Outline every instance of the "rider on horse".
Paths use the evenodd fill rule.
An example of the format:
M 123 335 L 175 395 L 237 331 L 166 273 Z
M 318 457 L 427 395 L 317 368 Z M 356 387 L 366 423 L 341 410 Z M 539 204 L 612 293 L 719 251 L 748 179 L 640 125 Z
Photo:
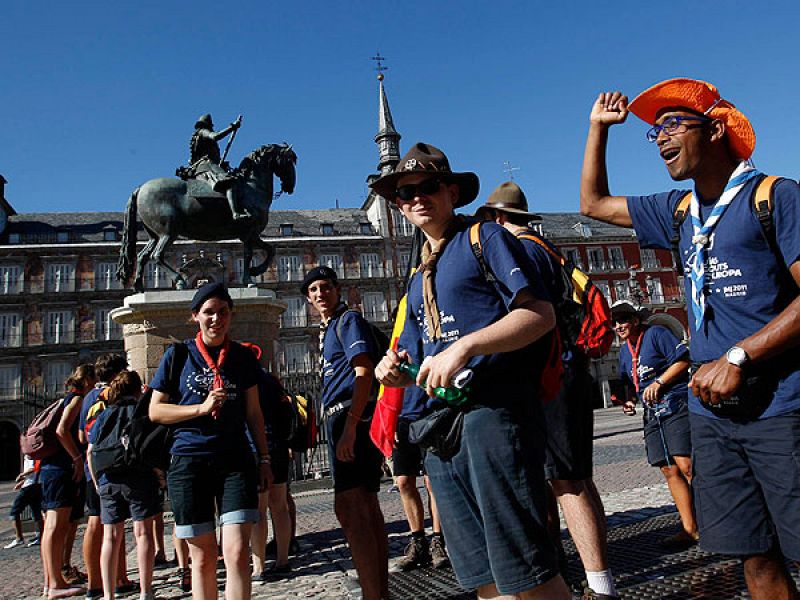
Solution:
M 227 169 L 227 163 L 223 163 L 217 142 L 238 129 L 241 125 L 241 116 L 228 127 L 218 132 L 214 132 L 211 114 L 203 114 L 195 124 L 195 130 L 190 141 L 190 164 L 189 177 L 206 180 L 210 183 L 214 191 L 226 195 L 234 221 L 251 219 L 251 215 L 239 208 L 236 186 L 236 174 Z

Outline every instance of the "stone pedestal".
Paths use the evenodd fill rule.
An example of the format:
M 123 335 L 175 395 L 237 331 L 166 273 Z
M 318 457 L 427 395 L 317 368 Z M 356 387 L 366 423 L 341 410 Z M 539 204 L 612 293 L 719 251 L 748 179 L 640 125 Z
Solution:
M 111 318 L 123 326 L 124 345 L 131 368 L 137 371 L 145 382 L 149 382 L 154 374 L 166 348 L 173 342 L 195 337 L 199 326 L 191 320 L 190 303 L 196 290 L 170 290 L 166 291 L 148 291 L 125 297 L 123 306 L 112 311 Z M 234 302 L 234 313 L 230 333 L 232 340 L 257 343 L 263 349 L 262 364 L 268 366 L 274 363 L 274 341 L 278 338 L 279 316 L 286 308 L 286 303 L 276 299 L 274 292 L 259 288 L 232 288 L 228 290 Z

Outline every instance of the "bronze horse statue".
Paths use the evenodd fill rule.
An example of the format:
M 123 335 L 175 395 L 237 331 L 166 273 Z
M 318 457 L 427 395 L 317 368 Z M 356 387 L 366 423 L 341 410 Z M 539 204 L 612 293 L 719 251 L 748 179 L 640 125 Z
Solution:
M 273 200 L 273 175 L 281 180 L 281 192 L 292 194 L 296 180 L 295 165 L 297 157 L 289 144 L 269 144 L 254 150 L 241 161 L 236 184 L 241 206 L 251 215 L 251 219 L 234 221 L 224 195 L 214 192 L 206 181 L 159 178 L 148 181 L 134 191 L 129 199 L 125 215 L 117 277 L 124 282 L 129 281 L 135 269 L 134 288 L 143 292 L 145 267 L 151 259 L 175 275 L 173 282 L 179 290 L 187 285 L 184 277 L 164 260 L 166 249 L 179 237 L 195 240 L 214 241 L 239 238 L 244 246 L 244 265 L 242 283 L 247 286 L 252 283 L 251 277 L 264 273 L 274 257 L 274 249 L 259 236 L 268 222 L 270 206 Z M 137 229 L 136 224 L 137 212 L 150 239 L 136 256 Z M 263 251 L 267 255 L 262 263 L 251 267 L 254 247 Z

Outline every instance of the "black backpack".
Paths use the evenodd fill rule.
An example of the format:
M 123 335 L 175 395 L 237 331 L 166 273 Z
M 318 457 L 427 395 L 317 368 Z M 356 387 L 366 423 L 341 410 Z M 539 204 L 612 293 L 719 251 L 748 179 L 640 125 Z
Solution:
M 149 409 L 153 390 L 148 388 L 136 404 L 130 425 L 129 436 L 130 460 L 134 463 L 166 471 L 169 466 L 171 457 L 170 453 L 173 439 L 171 426 L 152 422 L 149 417 Z M 179 394 L 179 378 L 188 356 L 188 348 L 184 342 L 177 342 L 172 344 L 173 352 L 172 361 L 168 369 L 169 393 L 171 398 L 176 399 Z
M 365 320 L 370 329 L 376 350 L 376 355 L 371 356 L 375 366 L 383 357 L 390 346 L 390 340 L 386 333 L 380 330 L 375 324 Z M 337 322 L 335 334 L 341 343 L 342 338 L 340 329 L 343 325 L 343 320 L 341 317 Z M 348 309 L 342 314 L 342 318 L 346 312 L 353 312 L 362 316 L 360 312 L 354 309 Z
M 99 430 L 93 433 L 95 441 L 92 445 L 92 464 L 94 472 L 98 474 L 124 473 L 143 465 L 138 464 L 131 450 L 130 441 L 130 427 L 136 407 L 136 403 L 131 402 L 127 403 L 110 405 L 104 411 Z

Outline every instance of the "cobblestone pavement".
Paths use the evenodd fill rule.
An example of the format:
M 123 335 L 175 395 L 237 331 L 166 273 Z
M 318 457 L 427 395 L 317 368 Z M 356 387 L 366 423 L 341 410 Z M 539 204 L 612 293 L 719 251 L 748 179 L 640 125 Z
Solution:
M 748 598 L 737 561 L 704 553 L 697 548 L 674 554 L 665 553 L 658 548 L 657 540 L 678 530 L 679 524 L 669 493 L 658 470 L 648 466 L 645 460 L 640 418 L 623 417 L 619 408 L 596 411 L 595 436 L 595 480 L 603 498 L 608 520 L 611 563 L 623 598 L 701 599 L 718 600 Z M 344 540 L 333 515 L 333 496 L 326 481 L 295 485 L 300 553 L 292 560 L 293 572 L 290 579 L 253 587 L 253 597 L 280 600 L 294 598 L 360 600 L 360 593 Z M 464 600 L 475 597 L 459 589 L 450 570 L 423 569 L 409 573 L 393 573 L 390 580 L 391 598 L 399 600 Z M 41 588 L 41 567 L 37 548 L 19 548 L 12 550 L 0 550 L 0 598 L 38 598 Z M 402 555 L 407 541 L 407 529 L 399 494 L 386 492 L 390 484 L 387 480 L 379 495 L 390 539 L 390 563 Z M 190 597 L 177 589 L 175 568 L 155 572 L 157 597 L 166 599 Z M 577 581 L 581 578 L 580 563 L 566 532 L 565 545 L 570 565 L 570 576 Z M 0 511 L 7 513 L 13 495 L 7 483 L 0 486 Z M 4 521 L 0 534 L 3 543 L 12 537 L 8 523 Z M 129 565 L 135 578 L 135 552 L 129 553 Z M 75 560 L 80 567 L 80 546 L 76 543 Z M 219 573 L 221 588 L 225 573 L 221 568 Z M 130 533 L 127 546 L 132 550 Z

